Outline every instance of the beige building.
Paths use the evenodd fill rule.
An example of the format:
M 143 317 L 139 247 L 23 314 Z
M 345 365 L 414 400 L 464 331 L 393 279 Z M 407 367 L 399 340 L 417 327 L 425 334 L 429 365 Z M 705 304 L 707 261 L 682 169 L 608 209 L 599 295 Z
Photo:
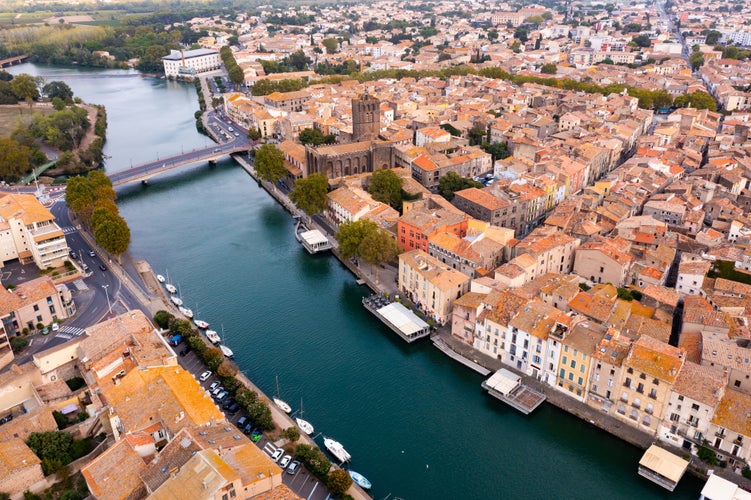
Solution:
M 398 287 L 403 292 L 422 310 L 439 324 L 443 324 L 450 320 L 453 302 L 468 291 L 470 281 L 469 277 L 434 258 L 421 250 L 417 249 L 399 255 L 399 266 Z
M 21 439 L 15 438 L 0 443 L 0 491 L 7 493 L 15 494 L 19 496 L 37 482 L 42 481 L 44 477 L 41 466 L 41 461 Z
M 730 467 L 742 467 L 751 461 L 751 417 L 751 396 L 729 388 L 725 392 L 718 405 L 712 418 L 707 435 L 708 444 L 723 455 L 727 455 L 727 462 Z
M 0 259 L 3 263 L 11 260 L 18 259 L 23 263 L 29 263 L 33 262 L 41 269 L 61 266 L 68 258 L 68 248 L 64 233 L 54 221 L 54 216 L 31 194 L 5 194 L 0 197 Z
M 577 249 L 573 267 L 574 273 L 595 284 L 609 283 L 617 287 L 622 287 L 626 283 L 634 258 L 627 252 L 630 246 L 626 240 L 620 239 L 603 239 L 587 241 Z
M 628 355 L 624 361 L 620 380 L 617 388 L 620 392 L 620 398 L 614 406 L 615 411 L 611 411 L 611 415 L 646 432 L 656 435 L 660 423 L 664 417 L 670 393 L 685 361 L 684 351 L 646 335 L 642 336 L 634 342 Z
M 560 342 L 561 346 L 556 387 L 568 395 L 582 402 L 586 401 L 590 380 L 590 370 L 596 362 L 594 355 L 598 348 L 598 344 L 605 338 L 606 328 L 592 321 L 583 321 L 576 324 Z
M 0 286 L 0 317 L 2 321 L 4 330 L 11 336 L 21 332 L 25 327 L 33 331 L 39 323 L 46 325 L 65 319 L 75 313 L 75 306 L 70 292 L 65 285 L 55 285 L 50 277 L 43 276 L 17 285 L 12 291 Z
M 629 351 L 631 340 L 620 336 L 620 332 L 615 329 L 609 329 L 592 355 L 594 359 L 590 371 L 590 386 L 586 403 L 591 406 L 608 414 L 620 395 L 617 385 L 621 377 L 622 364 Z

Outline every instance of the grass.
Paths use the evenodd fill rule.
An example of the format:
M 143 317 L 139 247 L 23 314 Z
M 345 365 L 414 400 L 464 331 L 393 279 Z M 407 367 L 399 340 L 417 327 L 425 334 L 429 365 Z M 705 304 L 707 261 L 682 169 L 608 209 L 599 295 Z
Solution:
M 712 268 L 707 275 L 709 278 L 723 278 L 728 280 L 747 284 L 751 284 L 751 274 L 735 269 L 733 262 L 719 260 L 714 262 Z
M 50 107 L 43 108 L 34 106 L 30 112 L 26 104 L 16 106 L 0 106 L 0 137 L 9 137 L 16 128 L 20 125 L 26 126 L 30 124 L 34 113 L 41 113 L 47 115 L 53 113 L 54 109 Z

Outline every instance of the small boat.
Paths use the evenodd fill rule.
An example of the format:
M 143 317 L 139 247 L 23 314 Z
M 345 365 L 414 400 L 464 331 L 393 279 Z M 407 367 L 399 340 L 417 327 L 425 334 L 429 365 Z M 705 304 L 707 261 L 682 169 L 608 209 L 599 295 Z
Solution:
M 228 347 L 224 345 L 220 345 L 219 347 L 222 352 L 226 358 L 232 360 L 234 356 L 233 351 Z
M 351 460 L 351 456 L 344 448 L 342 444 L 330 438 L 324 438 L 324 444 L 328 451 L 338 459 L 340 463 L 347 462 Z
M 298 426 L 304 433 L 308 435 L 312 435 L 314 431 L 314 426 L 302 418 L 304 413 L 303 409 L 302 398 L 301 400 L 300 416 L 294 419 Z
M 165 278 L 163 275 L 157 274 L 156 276 L 157 280 L 161 283 L 165 283 L 166 279 Z
M 183 307 L 179 307 L 179 311 L 185 316 L 189 318 L 191 318 L 193 317 L 193 313 L 191 309 Z
M 221 339 L 215 330 L 207 330 L 206 332 L 206 336 L 208 340 L 214 344 L 219 344 L 221 340 Z
M 171 294 L 176 294 L 177 292 L 177 290 L 175 286 L 169 283 L 165 285 L 166 290 Z
M 357 484 L 362 488 L 367 490 L 371 489 L 371 482 L 366 478 L 362 475 L 354 471 L 350 470 L 348 472 L 353 481 Z
M 182 306 L 183 302 L 179 297 L 173 296 L 172 295 L 171 300 L 174 304 L 178 306 Z
M 274 398 L 272 398 L 273 402 L 281 409 L 288 414 L 292 412 L 291 407 L 284 401 L 280 399 L 280 391 L 279 387 L 278 376 L 276 378 L 276 393 Z
M 205 321 L 194 319 L 194 323 L 198 328 L 203 329 L 207 329 L 209 328 L 209 324 Z

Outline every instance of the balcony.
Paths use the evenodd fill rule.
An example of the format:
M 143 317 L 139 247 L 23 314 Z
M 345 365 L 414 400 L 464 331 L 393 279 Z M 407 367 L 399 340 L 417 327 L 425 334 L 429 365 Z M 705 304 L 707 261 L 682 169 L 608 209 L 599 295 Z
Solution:
M 724 429 L 717 432 L 715 432 L 715 436 L 721 438 L 725 438 L 726 436 Z

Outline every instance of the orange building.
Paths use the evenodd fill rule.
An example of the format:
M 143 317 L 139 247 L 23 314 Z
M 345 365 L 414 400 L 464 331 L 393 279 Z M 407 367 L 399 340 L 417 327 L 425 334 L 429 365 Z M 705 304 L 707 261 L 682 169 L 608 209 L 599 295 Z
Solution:
M 466 236 L 468 225 L 468 216 L 443 209 L 433 210 L 422 208 L 416 208 L 399 218 L 397 223 L 398 243 L 404 251 L 410 251 L 419 248 L 428 254 L 428 237 L 438 231 L 453 233 L 462 238 Z

